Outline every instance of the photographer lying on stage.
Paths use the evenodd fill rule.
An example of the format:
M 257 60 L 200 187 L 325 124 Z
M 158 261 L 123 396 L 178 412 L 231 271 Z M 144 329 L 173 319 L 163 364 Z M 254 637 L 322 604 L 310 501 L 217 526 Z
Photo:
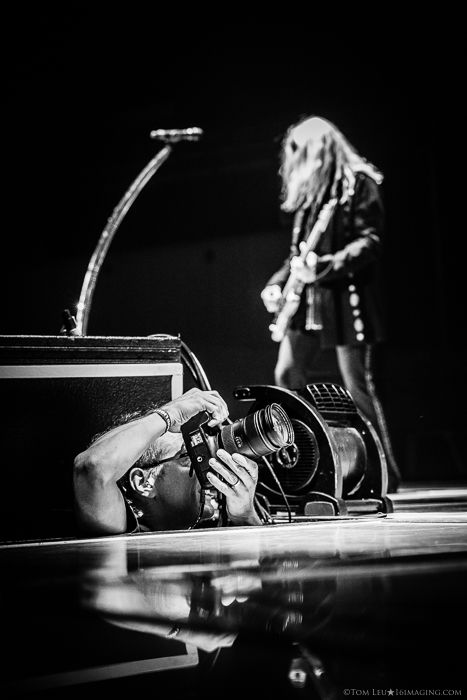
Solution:
M 74 459 L 74 489 L 77 518 L 82 531 L 89 535 L 105 535 L 191 528 L 196 523 L 200 510 L 200 485 L 195 475 L 190 475 L 191 463 L 180 431 L 183 424 L 201 411 L 208 411 L 212 418 L 208 425 L 219 426 L 228 418 L 228 407 L 217 391 L 205 391 L 195 388 L 163 406 L 141 416 L 127 416 L 124 422 L 101 435 L 83 452 Z M 226 512 L 230 525 L 261 525 L 262 521 L 255 508 L 254 502 L 258 471 L 257 464 L 243 455 L 219 449 L 208 462 L 212 470 L 207 473 L 208 480 L 225 498 Z M 204 505 L 215 517 L 219 504 L 214 500 Z

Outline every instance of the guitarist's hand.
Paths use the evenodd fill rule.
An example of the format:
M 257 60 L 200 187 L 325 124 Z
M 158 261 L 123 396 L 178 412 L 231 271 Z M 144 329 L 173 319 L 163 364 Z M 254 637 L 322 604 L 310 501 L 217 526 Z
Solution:
M 279 285 L 270 285 L 265 287 L 261 293 L 261 297 L 266 308 L 269 313 L 274 313 L 278 311 L 279 305 L 279 301 L 281 297 L 281 289 Z
M 306 257 L 305 262 L 301 257 L 297 256 L 292 259 L 290 264 L 291 270 L 296 278 L 298 280 L 306 284 L 313 283 L 316 279 L 316 269 L 318 257 L 313 251 L 310 251 Z M 300 245 L 301 251 L 306 244 L 303 241 Z

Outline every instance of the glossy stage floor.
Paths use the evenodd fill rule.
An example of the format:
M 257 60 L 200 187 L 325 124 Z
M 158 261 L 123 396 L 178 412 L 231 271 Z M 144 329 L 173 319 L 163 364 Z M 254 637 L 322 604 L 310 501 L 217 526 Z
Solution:
M 1 545 L 2 645 L 1 697 L 128 697 L 205 698 L 332 698 L 385 695 L 460 695 L 465 689 L 465 656 L 463 641 L 467 586 L 467 488 L 404 488 L 393 497 L 394 513 L 310 520 L 255 528 L 228 528 L 79 540 L 58 540 Z

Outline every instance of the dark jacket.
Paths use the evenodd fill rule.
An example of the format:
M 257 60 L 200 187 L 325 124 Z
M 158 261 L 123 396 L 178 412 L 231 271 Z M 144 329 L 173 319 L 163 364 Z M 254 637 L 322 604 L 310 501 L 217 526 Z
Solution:
M 338 204 L 315 250 L 318 256 L 317 273 L 324 276 L 315 284 L 305 286 L 299 308 L 289 327 L 306 332 L 307 320 L 312 316 L 321 323 L 320 338 L 321 346 L 327 348 L 339 345 L 359 345 L 363 343 L 374 343 L 384 339 L 383 311 L 381 298 L 379 265 L 384 225 L 384 211 L 378 183 L 363 173 L 357 173 L 354 194 L 345 204 Z M 268 280 L 267 285 L 279 284 L 282 288 L 289 276 L 291 258 L 298 254 L 298 243 L 308 237 L 314 223 L 309 212 L 305 212 L 298 236 L 294 236 L 289 255 L 282 267 Z

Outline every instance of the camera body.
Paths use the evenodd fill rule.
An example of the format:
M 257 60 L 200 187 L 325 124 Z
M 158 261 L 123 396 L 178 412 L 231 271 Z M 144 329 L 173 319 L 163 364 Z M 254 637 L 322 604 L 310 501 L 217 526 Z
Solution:
M 206 489 L 212 486 L 206 476 L 207 473 L 210 468 L 209 459 L 215 456 L 217 450 L 220 446 L 219 441 L 220 428 L 216 426 L 209 426 L 208 424 L 212 417 L 207 411 L 202 411 L 193 417 L 181 426 L 181 430 L 185 445 L 187 451 L 191 461 L 191 467 L 194 471 L 202 488 Z
M 209 459 L 216 456 L 217 449 L 223 448 L 228 454 L 239 453 L 255 461 L 294 443 L 294 433 L 291 421 L 281 406 L 277 403 L 273 403 L 238 420 L 227 425 L 217 426 L 209 426 L 209 421 L 213 418 L 207 411 L 203 411 L 194 416 L 181 426 L 181 431 L 187 452 L 190 457 L 192 467 L 203 489 L 208 489 L 212 487 L 206 475 L 210 468 Z

